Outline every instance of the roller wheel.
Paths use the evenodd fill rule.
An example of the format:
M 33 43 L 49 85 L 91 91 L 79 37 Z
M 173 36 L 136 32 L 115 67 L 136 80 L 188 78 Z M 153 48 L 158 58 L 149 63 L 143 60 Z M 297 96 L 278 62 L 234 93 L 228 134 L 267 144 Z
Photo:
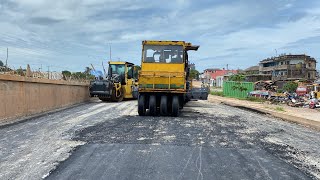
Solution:
M 145 116 L 146 112 L 145 103 L 145 95 L 140 95 L 138 99 L 138 112 L 139 116 Z
M 156 109 L 157 111 L 156 106 L 156 96 L 152 95 L 149 97 L 149 108 L 150 114 L 151 116 L 155 116 L 156 114 Z
M 161 95 L 160 108 L 160 115 L 162 116 L 166 116 L 168 112 L 168 109 L 167 96 L 163 95 L 162 97 Z
M 108 102 L 110 99 L 109 98 L 99 97 L 100 100 L 104 102 Z
M 179 116 L 179 100 L 178 96 L 173 96 L 172 101 L 172 116 L 177 117 Z
M 121 88 L 119 92 L 117 92 L 121 94 L 117 97 L 116 96 L 116 90 L 114 87 L 113 89 L 111 97 L 111 100 L 114 102 L 119 102 L 123 101 L 124 95 L 123 89 Z

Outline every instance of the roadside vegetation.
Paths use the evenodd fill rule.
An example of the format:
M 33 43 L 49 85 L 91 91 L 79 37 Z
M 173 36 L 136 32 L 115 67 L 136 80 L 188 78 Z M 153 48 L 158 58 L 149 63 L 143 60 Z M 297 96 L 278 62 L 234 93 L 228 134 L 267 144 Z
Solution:
M 285 111 L 283 107 L 278 106 L 278 107 L 275 108 L 275 110 L 283 112 Z
M 295 92 L 298 86 L 298 83 L 294 82 L 288 82 L 284 85 L 283 90 L 284 90 L 290 93 L 291 93 Z
M 266 99 L 254 97 L 248 97 L 241 100 L 245 100 L 253 102 L 265 102 L 266 100 Z
M 211 91 L 210 95 L 211 94 L 212 95 L 219 96 L 223 97 L 224 96 L 222 91 Z

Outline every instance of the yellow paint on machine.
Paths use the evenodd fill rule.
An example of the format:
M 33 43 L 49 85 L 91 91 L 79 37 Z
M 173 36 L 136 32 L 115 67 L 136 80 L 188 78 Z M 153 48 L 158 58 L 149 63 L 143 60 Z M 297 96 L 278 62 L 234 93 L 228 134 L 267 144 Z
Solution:
M 185 79 L 184 64 L 177 64 L 155 63 L 142 63 L 142 67 L 143 71 L 140 71 L 139 76 L 139 82 L 140 86 L 139 91 L 142 92 L 158 91 L 173 92 L 179 92 L 177 93 L 185 92 L 186 87 L 185 86 Z

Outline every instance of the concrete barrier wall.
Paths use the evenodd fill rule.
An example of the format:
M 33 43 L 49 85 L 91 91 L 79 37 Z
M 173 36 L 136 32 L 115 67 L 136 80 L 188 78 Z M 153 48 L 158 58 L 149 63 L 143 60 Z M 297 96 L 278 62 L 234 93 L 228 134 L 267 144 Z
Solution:
M 64 107 L 89 100 L 88 84 L 82 83 L 73 83 L 64 81 L 43 79 L 28 78 L 26 77 L 7 75 L 0 75 L 0 123 L 13 119 L 25 116 L 33 115 L 39 113 Z

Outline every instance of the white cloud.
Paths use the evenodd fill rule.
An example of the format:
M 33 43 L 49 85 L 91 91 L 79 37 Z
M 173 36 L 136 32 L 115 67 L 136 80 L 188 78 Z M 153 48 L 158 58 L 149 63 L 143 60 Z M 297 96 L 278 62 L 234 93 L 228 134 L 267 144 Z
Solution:
M 69 62 L 75 61 L 73 69 L 78 69 L 85 66 L 89 63 L 86 59 L 88 55 L 101 58 L 107 55 L 107 44 L 112 42 L 116 57 L 132 59 L 138 64 L 140 57 L 141 40 L 148 39 L 169 39 L 190 41 L 201 46 L 199 52 L 191 53 L 193 58 L 206 59 L 200 62 L 206 65 L 216 63 L 207 57 L 218 57 L 236 64 L 249 65 L 268 55 L 276 49 L 280 49 L 298 41 L 315 36 L 320 36 L 319 32 L 320 22 L 319 18 L 320 12 L 319 6 L 311 5 L 299 6 L 298 2 L 289 0 L 279 2 L 271 0 L 267 2 L 257 1 L 228 1 L 219 3 L 184 0 L 161 1 L 157 2 L 144 0 L 140 1 L 112 0 L 87 0 L 54 1 L 44 0 L 7 0 L 11 3 L 0 3 L 0 25 L 1 29 L 0 36 L 0 48 L 11 47 L 12 53 L 18 54 L 17 63 L 22 62 L 23 55 L 30 51 L 27 56 L 36 60 L 47 57 L 53 63 L 59 63 L 61 58 L 68 57 Z M 297 11 L 299 14 L 294 21 L 288 21 Z M 319 52 L 314 52 L 314 48 L 308 52 L 320 56 Z M 116 53 L 124 50 L 126 53 Z M 245 60 L 244 56 L 251 60 Z M 293 54 L 295 49 L 291 49 Z M 80 56 L 82 60 L 78 61 Z

